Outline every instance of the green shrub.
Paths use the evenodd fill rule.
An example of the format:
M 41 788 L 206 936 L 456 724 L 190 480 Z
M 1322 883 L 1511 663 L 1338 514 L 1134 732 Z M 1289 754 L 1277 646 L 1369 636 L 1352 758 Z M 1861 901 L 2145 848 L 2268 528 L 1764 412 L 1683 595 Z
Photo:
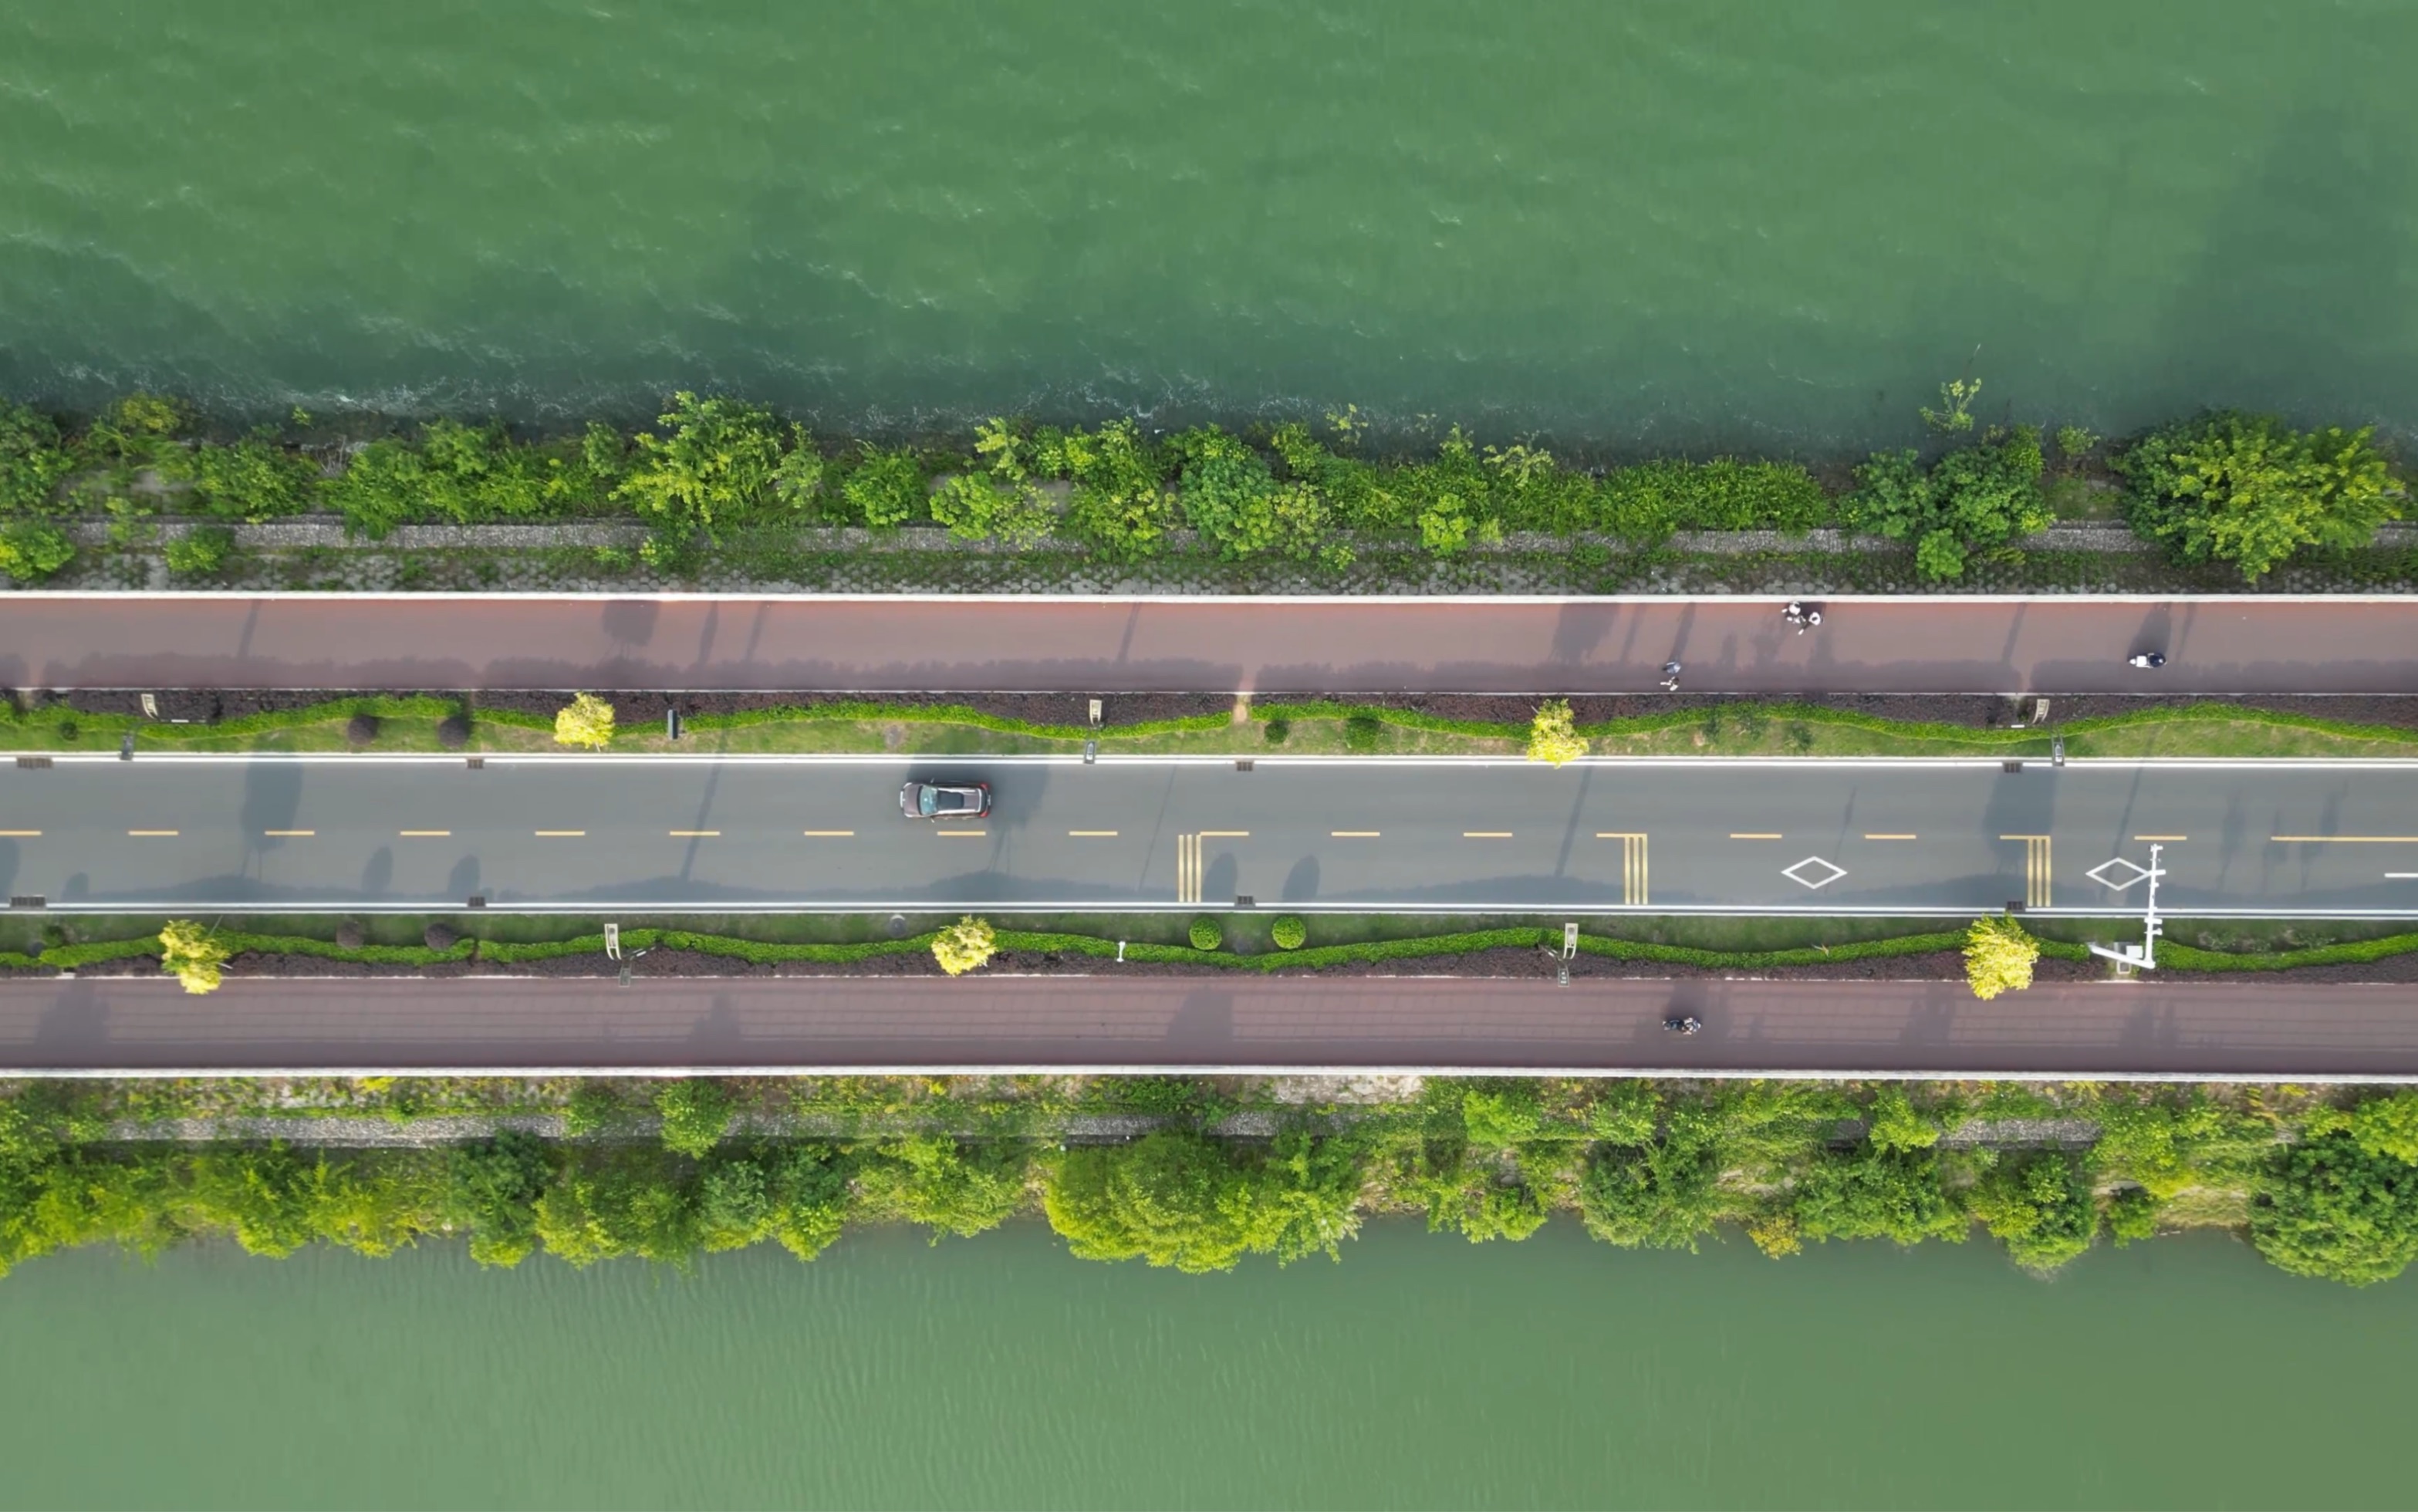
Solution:
M 232 531 L 222 527 L 199 527 L 166 543 L 163 554 L 168 571 L 181 576 L 207 576 L 218 573 L 224 566 L 233 549 L 234 540 Z
M 1188 938 L 1192 948 L 1199 951 L 1211 952 L 1218 950 L 1223 942 L 1222 927 L 1217 920 L 1209 916 L 1199 916 L 1190 924 L 1188 930 Z
M 668 1084 L 658 1092 L 655 1102 L 662 1120 L 662 1140 L 667 1150 L 700 1159 L 721 1142 L 729 1127 L 734 1107 L 728 1088 L 719 1077 L 691 1077 Z
M 1918 574 L 1927 581 L 1950 581 L 1961 577 L 1971 555 L 2000 549 L 2017 538 L 2045 528 L 2053 517 L 2039 488 L 2045 466 L 2036 428 L 2021 426 L 1990 433 L 1974 444 L 1951 451 L 1926 470 L 1914 451 L 1878 452 L 1857 469 L 1857 489 L 1844 503 L 1849 521 L 1858 528 L 1915 544 Z
M 1285 915 L 1275 920 L 1271 929 L 1271 939 L 1279 950 L 1292 951 L 1300 949 L 1306 941 L 1307 932 L 1304 922 L 1298 916 Z
M 54 508 L 57 486 L 74 468 L 73 457 L 63 443 L 58 427 L 51 418 L 30 408 L 0 399 L 0 514 L 45 513 Z
M 255 524 L 309 509 L 318 469 L 307 459 L 285 450 L 266 434 L 255 434 L 230 445 L 204 444 L 194 457 L 194 497 L 207 513 Z
M 1344 741 L 1347 750 L 1358 754 L 1368 754 L 1377 750 L 1382 737 L 1383 723 L 1373 712 L 1356 711 L 1348 716 L 1344 725 Z
M 711 537 L 724 525 L 742 523 L 765 503 L 782 461 L 783 435 L 768 411 L 726 398 L 700 399 L 683 390 L 673 395 L 671 409 L 659 417 L 660 433 L 637 435 L 629 466 L 614 493 L 681 540 L 699 530 Z
M 928 487 L 919 454 L 911 448 L 884 450 L 865 445 L 840 490 L 856 523 L 874 529 L 893 529 L 926 512 Z
M 0 529 L 0 573 L 20 583 L 37 583 L 49 577 L 73 560 L 77 550 L 69 536 L 56 527 L 34 521 L 20 521 Z
M 1286 743 L 1291 732 L 1290 721 L 1282 717 L 1267 719 L 1263 728 L 1263 735 L 1266 743 L 1274 745 Z
M 2372 430 L 2297 432 L 2273 417 L 2224 413 L 2155 431 L 2116 461 L 2116 468 L 2127 481 L 2125 517 L 2138 534 L 2162 543 L 2179 562 L 2225 561 L 2239 566 L 2246 582 L 2255 582 L 2303 547 L 2349 551 L 2371 544 L 2378 527 L 2398 512 L 2386 459 L 2371 443 Z

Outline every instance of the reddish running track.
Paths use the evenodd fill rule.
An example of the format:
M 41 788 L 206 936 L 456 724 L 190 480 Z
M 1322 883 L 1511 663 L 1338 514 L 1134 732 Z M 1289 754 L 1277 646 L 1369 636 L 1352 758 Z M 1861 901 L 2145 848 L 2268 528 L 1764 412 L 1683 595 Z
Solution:
M 1019 1068 L 1619 1070 L 2332 1079 L 2418 1077 L 2418 987 L 2285 984 L 2045 985 L 1982 1004 L 1961 983 L 1584 980 L 1569 987 L 1517 980 L 1115 977 L 939 979 L 657 979 L 621 987 L 608 979 L 235 980 L 203 1000 L 161 978 L 0 982 L 0 1070 L 44 1072 L 485 1071 L 505 1074 L 563 1069 L 994 1070 Z M 1673 1011 L 1700 1016 L 1704 1032 L 1683 1039 L 1659 1028 Z
M 1681 661 L 1685 692 L 2393 694 L 2418 691 L 2418 600 L 2247 599 L 1828 600 L 1825 625 L 1801 636 L 1783 623 L 1779 600 L 1393 601 L 690 598 L 91 596 L 0 594 L 0 685 L 52 688 L 539 689 L 1005 692 L 1637 693 L 1654 690 L 1664 661 Z M 2134 649 L 2162 649 L 2170 663 L 2155 673 L 2124 664 Z

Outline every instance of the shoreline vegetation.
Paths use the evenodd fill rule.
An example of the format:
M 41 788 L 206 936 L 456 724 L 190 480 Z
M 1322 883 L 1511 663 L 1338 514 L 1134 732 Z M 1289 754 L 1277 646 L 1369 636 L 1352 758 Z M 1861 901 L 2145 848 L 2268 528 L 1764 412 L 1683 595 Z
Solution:
M 1101 726 L 1077 721 L 1081 699 L 1036 695 L 917 700 L 610 693 L 600 749 L 639 753 L 981 755 L 1078 752 L 1091 740 L 1108 754 L 1522 756 L 1534 733 L 1535 700 L 1472 695 L 1402 700 L 1153 696 L 1112 697 Z M 2162 701 L 2095 698 L 2053 699 L 2055 710 L 2105 710 L 2016 725 L 2010 699 L 1927 697 L 1792 700 L 1574 696 L 1570 736 L 1584 744 L 1564 756 L 2047 756 L 2057 737 L 2072 757 L 2418 756 L 2418 701 L 2373 699 Z M 23 753 L 114 752 L 127 735 L 145 748 L 204 752 L 528 753 L 559 750 L 559 712 L 585 694 L 253 694 L 201 691 L 155 695 L 153 717 L 131 693 L 32 690 L 0 692 L 0 748 Z M 679 708 L 685 737 L 668 740 L 662 715 Z M 2366 720 L 2310 711 L 2351 704 Z M 1859 705 L 1962 719 L 1877 713 Z
M 256 580 L 233 527 L 329 515 L 363 543 L 413 525 L 626 523 L 645 532 L 633 542 L 551 552 L 546 573 L 668 583 L 742 575 L 766 580 L 829 577 L 835 560 L 899 554 L 807 548 L 801 533 L 859 528 L 887 540 L 913 531 L 999 550 L 1015 582 L 1093 580 L 1181 559 L 1186 573 L 1247 590 L 1278 576 L 1348 586 L 1451 582 L 1451 567 L 1514 539 L 1540 542 L 1538 571 L 1614 586 L 1671 580 L 1686 564 L 1668 549 L 1681 532 L 1763 533 L 1783 559 L 1814 530 L 1847 530 L 1880 545 L 1892 577 L 1941 588 L 2024 571 L 2022 542 L 2058 520 L 2121 523 L 2162 553 L 2178 580 L 2257 584 L 2297 559 L 2353 576 L 2409 576 L 2408 552 L 2370 563 L 2378 528 L 2402 512 L 2408 487 L 2368 431 L 2298 430 L 2270 418 L 2224 412 L 2187 419 L 2115 444 L 2077 428 L 1977 427 L 1970 408 L 1979 384 L 1960 381 L 1922 412 L 1936 443 L 1817 472 L 1796 462 L 1729 457 L 1581 466 L 1523 441 L 1483 445 L 1453 426 L 1419 454 L 1380 454 L 1354 410 L 1232 433 L 1213 425 L 1155 435 L 1130 419 L 1072 428 L 996 418 L 965 435 L 902 446 L 819 435 L 739 399 L 676 393 L 654 427 L 632 433 L 593 422 L 575 435 L 517 435 L 497 421 L 294 419 L 231 438 L 200 436 L 192 411 L 176 399 L 136 392 L 79 423 L 0 400 L 0 575 L 31 584 L 84 564 L 202 586 Z M 995 587 L 1002 559 L 958 552 L 958 562 L 884 567 Z M 452 586 L 440 551 L 393 586 Z M 99 545 L 80 548 L 67 525 L 105 526 Z M 1853 579 L 1858 554 L 1813 553 Z M 321 562 L 299 551 L 305 582 Z
M 2049 1273 L 2105 1240 L 2124 1245 L 2184 1229 L 2231 1229 L 2285 1272 L 2363 1286 L 2396 1276 L 2418 1253 L 2418 1093 L 2276 1087 L 1816 1083 L 1022 1077 L 1000 1077 L 530 1081 L 423 1078 L 19 1083 L 0 1091 L 0 1271 L 61 1249 L 112 1243 L 138 1255 L 220 1236 L 266 1257 L 327 1244 L 376 1257 L 425 1241 L 463 1241 L 481 1264 L 513 1266 L 541 1251 L 576 1266 L 632 1257 L 687 1270 L 703 1255 L 773 1242 L 809 1260 L 854 1226 L 917 1224 L 937 1243 L 1038 1215 L 1079 1257 L 1217 1273 L 1255 1256 L 1339 1258 L 1368 1214 L 1413 1214 L 1472 1243 L 1522 1240 L 1564 1214 L 1614 1246 L 1692 1249 L 1742 1237 L 1776 1259 L 1833 1239 L 1957 1243 L 1984 1232 L 2025 1269 Z M 344 1149 L 212 1137 L 222 1120 L 450 1120 L 424 1146 Z M 533 1115 L 556 1119 L 562 1139 L 508 1128 L 463 1139 L 458 1130 Z

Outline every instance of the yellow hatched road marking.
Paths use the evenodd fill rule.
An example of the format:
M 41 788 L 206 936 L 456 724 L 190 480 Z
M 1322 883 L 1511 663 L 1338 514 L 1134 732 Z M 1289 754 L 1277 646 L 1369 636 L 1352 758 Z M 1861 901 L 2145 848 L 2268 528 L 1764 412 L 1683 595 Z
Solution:
M 1623 844 L 1623 862 L 1624 907 L 1644 907 L 1649 902 L 1648 850 L 1648 835 L 1641 832 L 1597 832 L 1596 839 L 1619 839 Z
M 2001 841 L 2023 841 L 2026 846 L 2026 909 L 2040 909 L 2052 907 L 2053 862 L 2051 837 L 2046 835 L 2018 834 L 2001 834 Z

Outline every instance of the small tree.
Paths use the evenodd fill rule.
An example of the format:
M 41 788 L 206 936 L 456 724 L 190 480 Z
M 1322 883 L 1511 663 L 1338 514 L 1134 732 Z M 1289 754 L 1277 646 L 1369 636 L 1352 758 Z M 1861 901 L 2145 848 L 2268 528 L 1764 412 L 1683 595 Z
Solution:
M 616 712 L 613 706 L 591 694 L 578 693 L 572 702 L 557 712 L 554 739 L 560 744 L 590 749 L 601 749 L 608 746 L 614 736 Z
M 931 946 L 936 960 L 947 975 L 957 976 L 984 966 L 997 951 L 995 932 L 987 921 L 966 915 L 959 922 L 938 932 Z
M 1585 755 L 1589 742 L 1576 733 L 1572 709 L 1566 699 L 1549 699 L 1539 706 L 1533 719 L 1526 750 L 1527 758 L 1558 767 Z
M 176 976 L 189 994 L 201 995 L 215 991 L 222 984 L 222 968 L 232 953 L 224 946 L 215 941 L 197 922 L 180 920 L 168 923 L 161 932 L 163 972 Z
M 733 1103 L 726 1084 L 714 1077 L 692 1077 L 662 1087 L 655 1096 L 656 1108 L 662 1119 L 661 1138 L 668 1151 L 700 1159 L 719 1144 L 729 1127 Z
M 1987 1001 L 2006 991 L 2026 989 L 2031 985 L 2040 945 L 2013 918 L 1992 914 L 1976 920 L 1969 929 L 1964 952 L 1969 985 L 1977 998 Z

